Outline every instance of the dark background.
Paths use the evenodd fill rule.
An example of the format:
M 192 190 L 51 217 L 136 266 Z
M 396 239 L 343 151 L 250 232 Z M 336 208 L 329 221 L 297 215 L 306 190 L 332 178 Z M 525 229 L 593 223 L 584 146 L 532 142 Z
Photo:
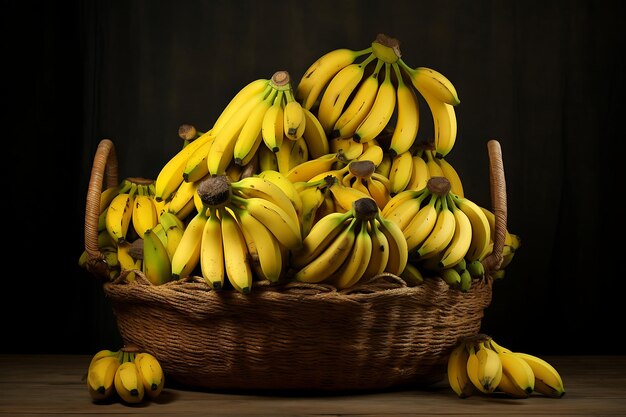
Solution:
M 152 178 L 181 145 L 176 132 L 181 123 L 193 123 L 201 130 L 208 129 L 231 97 L 248 82 L 287 69 L 296 81 L 316 58 L 335 48 L 365 49 L 380 31 L 400 40 L 404 60 L 411 66 L 426 66 L 439 70 L 455 84 L 462 103 L 457 108 L 459 131 L 456 145 L 447 159 L 458 169 L 470 200 L 490 206 L 486 141 L 497 138 L 502 146 L 507 184 L 509 230 L 522 236 L 523 244 L 502 281 L 494 282 L 493 301 L 483 320 L 483 331 L 510 348 L 536 354 L 625 354 L 626 350 L 617 341 L 623 331 L 624 247 L 621 241 L 623 208 L 619 202 L 621 169 L 617 144 L 623 140 L 624 46 L 621 34 L 624 24 L 624 2 L 587 1 L 313 1 L 73 1 L 51 2 L 8 1 L 3 13 L 4 121 L 4 178 L 9 190 L 2 205 L 5 231 L 4 273 L 2 277 L 3 353 L 89 353 L 120 346 L 114 318 L 98 281 L 76 265 L 84 246 L 83 234 L 85 197 L 93 156 L 101 138 L 114 140 L 120 164 L 120 177 L 139 176 Z

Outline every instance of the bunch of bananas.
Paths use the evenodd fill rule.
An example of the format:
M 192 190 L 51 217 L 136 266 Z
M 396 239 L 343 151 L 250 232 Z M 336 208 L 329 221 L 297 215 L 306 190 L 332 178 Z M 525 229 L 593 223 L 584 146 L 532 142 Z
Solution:
M 117 351 L 101 350 L 92 357 L 87 372 L 87 386 L 91 398 L 96 401 L 101 401 L 113 398 L 114 394 L 118 395 L 120 399 L 126 403 L 133 404 L 140 403 L 146 398 L 155 399 L 161 394 L 165 381 L 165 376 L 159 361 L 152 354 L 140 351 L 133 347 L 126 347 Z
M 527 398 L 534 392 L 550 397 L 559 398 L 566 394 L 561 376 L 553 366 L 539 357 L 525 353 L 512 351 L 497 344 L 490 336 L 480 334 L 463 340 L 453 350 L 449 357 L 447 365 L 447 376 L 450 386 L 459 397 L 464 398 L 478 392 L 489 394 L 499 392 L 507 396 L 517 398 Z
M 292 268 L 290 275 L 293 280 L 313 283 L 328 282 L 340 289 L 351 287 L 362 279 L 370 278 L 385 272 L 398 275 L 405 268 L 407 261 L 406 241 L 400 229 L 393 223 L 381 216 L 378 206 L 372 198 L 364 197 L 354 201 L 351 210 L 344 212 L 337 211 L 323 216 L 314 224 L 304 240 L 301 248 L 294 251 L 290 264 Z
M 395 128 L 390 138 L 389 151 L 396 156 L 408 150 L 414 145 L 419 126 L 419 105 L 417 92 L 424 98 L 429 107 L 434 124 L 434 148 L 438 156 L 447 156 L 456 141 L 457 123 L 454 107 L 460 103 L 455 87 L 447 78 L 437 71 L 425 67 L 411 68 L 402 59 L 398 40 L 380 33 L 368 49 L 358 50 L 342 48 L 331 51 L 317 59 L 305 72 L 296 90 L 296 97 L 306 109 L 313 109 L 329 138 L 340 138 L 365 143 L 374 139 L 385 130 L 395 115 Z

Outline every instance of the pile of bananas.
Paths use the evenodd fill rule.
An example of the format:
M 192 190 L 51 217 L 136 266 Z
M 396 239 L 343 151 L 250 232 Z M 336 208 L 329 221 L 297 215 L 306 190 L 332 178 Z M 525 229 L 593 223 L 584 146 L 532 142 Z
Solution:
M 133 404 L 142 402 L 144 398 L 155 399 L 161 394 L 165 381 L 165 377 L 159 361 L 152 355 L 146 352 L 141 352 L 134 348 L 128 347 L 117 351 L 103 350 L 96 353 L 92 358 L 89 365 L 87 375 L 87 386 L 91 398 L 96 401 L 110 400 L 116 394 L 124 403 Z
M 450 354 L 447 365 L 447 376 L 450 386 L 459 397 L 464 398 L 469 396 L 476 392 L 488 394 L 497 393 L 516 398 L 527 398 L 534 392 L 550 397 L 559 398 L 565 394 L 562 378 L 556 369 L 546 361 L 536 356 L 525 353 L 512 351 L 496 343 L 490 336 L 481 334 L 462 340 Z
M 495 214 L 467 198 L 460 176 L 448 159 L 457 135 L 455 108 L 460 102 L 454 86 L 443 74 L 426 67 L 411 68 L 402 60 L 397 40 L 381 34 L 365 50 L 336 49 L 318 58 L 303 75 L 295 89 L 288 71 L 277 71 L 271 77 L 253 80 L 238 91 L 205 133 L 190 124 L 181 125 L 177 134 L 184 140 L 182 148 L 162 167 L 155 180 L 123 180 L 119 186 L 102 191 L 98 245 L 114 279 L 124 270 L 131 281 L 140 270 L 154 286 L 191 276 L 203 277 L 212 290 L 231 288 L 245 294 L 251 291 L 254 280 L 324 282 L 344 289 L 384 272 L 398 275 L 411 285 L 419 285 L 426 279 L 441 279 L 462 291 L 469 291 L 472 282 L 485 276 L 482 262 L 493 250 Z M 419 115 L 418 96 L 424 98 L 433 117 L 434 140 L 418 140 Z M 521 243 L 518 236 L 507 231 L 502 266 L 492 275 L 500 279 Z M 79 263 L 86 264 L 84 252 Z

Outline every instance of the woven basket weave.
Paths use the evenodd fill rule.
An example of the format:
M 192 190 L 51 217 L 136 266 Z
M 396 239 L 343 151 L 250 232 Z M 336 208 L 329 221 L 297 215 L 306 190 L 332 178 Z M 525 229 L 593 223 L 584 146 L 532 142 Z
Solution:
M 117 160 L 113 143 L 107 139 L 100 142 L 94 161 L 87 198 L 85 225 L 85 243 L 89 270 L 103 281 L 104 293 L 110 300 L 124 344 L 136 345 L 157 357 L 169 378 L 183 384 L 210 389 L 301 389 L 326 391 L 379 389 L 408 384 L 425 385 L 439 381 L 445 377 L 445 365 L 450 352 L 460 338 L 479 333 L 484 310 L 491 302 L 493 280 L 490 273 L 499 267 L 506 226 L 506 192 L 500 146 L 494 139 L 488 142 L 492 204 L 496 217 L 494 253 L 485 259 L 486 278 L 474 281 L 467 294 L 451 288 L 441 279 L 427 279 L 421 286 L 409 287 L 400 277 L 384 274 L 347 290 L 338 291 L 330 285 L 291 282 L 278 286 L 261 281 L 255 282 L 248 296 L 234 291 L 211 291 L 202 278 L 194 277 L 157 286 L 152 286 L 138 270 L 135 282 L 127 283 L 124 279 L 125 273 L 112 283 L 108 279 L 108 271 L 97 245 L 97 222 L 100 194 L 105 176 L 107 185 L 117 184 Z

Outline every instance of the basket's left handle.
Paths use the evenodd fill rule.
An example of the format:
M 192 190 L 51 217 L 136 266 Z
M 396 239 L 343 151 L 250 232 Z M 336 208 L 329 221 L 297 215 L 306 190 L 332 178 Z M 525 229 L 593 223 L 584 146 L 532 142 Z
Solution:
M 98 220 L 100 213 L 100 199 L 104 180 L 107 188 L 118 185 L 118 162 L 114 144 L 110 139 L 102 139 L 99 144 L 93 162 L 87 193 L 85 215 L 85 250 L 87 254 L 87 269 L 91 272 L 100 276 L 108 277 L 108 267 L 98 246 Z

